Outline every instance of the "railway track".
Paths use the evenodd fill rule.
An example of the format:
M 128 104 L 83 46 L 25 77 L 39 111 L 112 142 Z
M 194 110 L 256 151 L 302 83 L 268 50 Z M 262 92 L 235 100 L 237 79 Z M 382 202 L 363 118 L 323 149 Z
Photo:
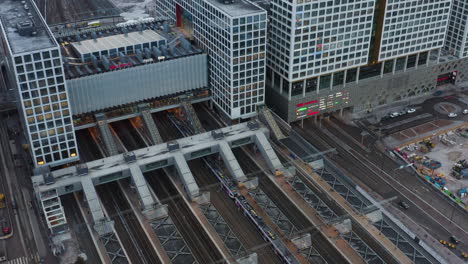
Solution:
M 242 149 L 238 148 L 233 150 L 234 153 L 240 165 L 243 169 L 245 174 L 258 177 L 259 181 L 259 188 L 265 192 L 268 196 L 290 220 L 294 226 L 300 230 L 306 230 L 310 233 L 313 245 L 324 259 L 329 263 L 346 263 L 346 260 L 342 258 L 340 254 L 336 254 L 335 250 L 331 247 L 322 242 L 326 240 L 322 234 L 308 221 L 296 207 L 294 204 L 290 204 L 284 194 L 278 191 L 275 186 L 270 183 L 261 169 L 246 155 Z
M 82 129 L 84 130 L 79 130 L 75 132 L 78 145 L 78 149 L 80 154 L 80 157 L 81 161 L 86 162 L 92 161 L 103 157 L 99 149 L 94 142 L 92 138 L 88 129 Z
M 161 112 L 157 112 L 153 114 L 153 118 L 160 132 L 162 138 L 164 142 L 166 142 L 178 139 L 183 137 L 183 136 L 173 125 L 170 120 L 168 116 L 168 112 L 167 111 L 163 111 Z
M 156 194 L 161 200 L 163 204 L 167 204 L 168 206 L 169 215 L 171 218 L 195 257 L 199 263 L 224 263 L 223 257 L 211 240 L 207 233 L 203 231 L 201 224 L 197 220 L 188 206 L 184 201 L 182 196 L 175 187 L 166 173 L 161 170 L 157 170 L 144 175 L 148 183 L 153 189 Z
M 85 253 L 87 257 L 87 261 L 91 263 L 100 263 L 100 257 L 94 244 L 93 241 L 80 210 L 78 202 L 73 194 L 68 194 L 60 197 L 64 211 L 67 218 L 69 225 L 74 232 L 76 236 L 80 250 Z
M 100 17 L 118 15 L 120 11 L 110 0 L 36 0 L 39 9 L 46 18 L 47 23 L 51 25 L 63 23 L 69 23 L 86 19 L 91 19 L 96 17 Z
M 359 147 L 350 147 L 340 142 L 339 138 L 343 138 L 343 135 L 338 135 L 330 136 L 329 132 L 328 128 L 325 128 L 328 133 L 324 133 L 324 130 L 314 126 L 309 126 L 306 133 L 295 126 L 295 130 L 309 140 L 320 151 L 326 151 L 327 149 L 334 148 L 337 150 L 337 154 L 327 155 L 334 164 L 341 170 L 354 179 L 365 183 L 369 186 L 380 186 L 378 187 L 387 186 L 386 191 L 383 195 L 383 199 L 390 199 L 398 195 L 391 185 L 389 185 L 379 179 L 379 176 L 374 171 L 369 169 L 368 160 L 365 160 L 363 156 L 359 159 L 356 154 Z M 392 227 L 387 224 L 388 220 L 385 218 L 381 221 L 389 233 L 385 235 L 394 243 L 409 257 L 418 259 L 417 263 L 430 263 L 429 259 L 433 256 L 427 255 L 428 253 L 422 250 L 419 245 L 415 245 L 411 242 L 411 238 L 405 238 L 406 234 L 399 233 Z M 378 229 L 383 227 L 379 227 L 380 222 L 374 224 Z
M 112 182 L 97 187 L 97 192 L 110 218 L 114 221 L 116 230 L 120 238 L 123 247 L 124 247 L 129 259 L 133 263 L 141 263 L 146 264 L 161 263 L 159 258 L 147 236 L 133 212 L 117 182 Z
M 117 135 L 121 140 L 127 150 L 128 151 L 132 151 L 141 148 L 145 147 L 145 144 L 141 137 L 140 138 L 138 134 L 128 119 L 120 121 L 111 123 L 110 125 L 112 126 Z
M 209 191 L 212 204 L 216 207 L 236 235 L 249 252 L 253 252 L 257 253 L 259 263 L 263 263 L 267 264 L 274 263 L 281 263 L 280 260 L 270 247 L 263 239 L 255 228 L 238 209 L 232 201 L 221 188 L 222 188 L 220 183 L 206 165 L 204 161 L 200 159 L 189 161 L 189 166 L 198 184 L 202 190 Z

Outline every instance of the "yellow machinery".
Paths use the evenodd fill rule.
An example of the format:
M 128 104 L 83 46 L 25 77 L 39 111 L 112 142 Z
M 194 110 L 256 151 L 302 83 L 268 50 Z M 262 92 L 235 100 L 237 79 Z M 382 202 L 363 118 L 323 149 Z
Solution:
M 5 195 L 2 193 L 0 193 L 0 208 L 5 208 Z

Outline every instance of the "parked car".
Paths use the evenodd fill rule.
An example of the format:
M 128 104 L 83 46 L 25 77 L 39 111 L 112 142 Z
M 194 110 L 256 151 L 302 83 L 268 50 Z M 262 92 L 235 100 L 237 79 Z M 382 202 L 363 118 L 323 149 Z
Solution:
M 10 227 L 4 227 L 3 230 L 2 229 L 4 235 L 7 235 L 11 233 L 11 231 Z
M 454 118 L 458 116 L 457 114 L 452 112 L 453 113 L 449 113 L 448 116 L 450 118 Z
M 400 114 L 398 115 L 402 116 L 407 114 L 407 112 L 406 111 L 402 111 L 398 113 Z
M 398 112 L 394 112 L 389 115 L 392 119 L 393 118 L 399 116 L 399 113 Z
M 459 244 L 460 242 L 457 237 L 456 237 L 452 235 L 450 238 L 450 241 L 456 244 Z
M 468 114 L 468 109 L 464 109 L 463 112 L 463 114 Z
M 401 208 L 406 210 L 410 208 L 409 203 L 408 205 L 405 201 L 401 201 L 399 202 L 398 203 L 398 204 Z
M 389 117 L 391 116 L 383 116 L 380 121 L 383 122 L 381 121 L 385 121 L 391 118 Z
M 409 110 L 408 108 L 407 113 L 411 114 L 409 113 L 412 113 L 416 112 L 416 109 L 412 108 L 410 109 Z

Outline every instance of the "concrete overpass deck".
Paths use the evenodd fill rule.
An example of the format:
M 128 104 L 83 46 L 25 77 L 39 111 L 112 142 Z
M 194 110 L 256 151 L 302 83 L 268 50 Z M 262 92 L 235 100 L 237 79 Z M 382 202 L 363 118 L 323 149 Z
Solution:
M 120 154 L 74 166 L 50 172 L 44 172 L 32 177 L 33 185 L 39 201 L 49 198 L 51 192 L 58 198 L 65 194 L 83 190 L 87 198 L 92 214 L 95 225 L 99 224 L 99 230 L 107 230 L 101 225 L 108 221 L 97 198 L 95 186 L 125 178 L 131 177 L 138 189 L 143 208 L 147 216 L 153 215 L 150 211 L 157 208 L 160 204 L 158 199 L 151 196 L 142 173 L 174 165 L 178 172 L 186 193 L 191 200 L 196 200 L 200 193 L 199 189 L 187 164 L 187 160 L 195 159 L 216 153 L 220 153 L 232 174 L 238 182 L 244 182 L 246 178 L 230 149 L 252 143 L 259 148 L 273 171 L 281 169 L 282 166 L 267 139 L 269 135 L 269 130 L 255 122 L 249 122 L 176 140 L 171 142 L 140 149 L 128 153 Z

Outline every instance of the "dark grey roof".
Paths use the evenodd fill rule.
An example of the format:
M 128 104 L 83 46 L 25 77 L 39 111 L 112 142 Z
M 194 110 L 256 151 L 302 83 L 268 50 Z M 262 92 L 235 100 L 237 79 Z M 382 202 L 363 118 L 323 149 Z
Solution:
M 15 54 L 48 48 L 57 47 L 56 43 L 49 33 L 47 25 L 44 22 L 34 3 L 29 0 L 25 0 L 21 1 L 17 0 L 0 0 L 0 22 L 4 28 L 7 39 L 13 53 Z M 20 34 L 18 30 L 18 25 L 25 24 L 24 28 L 25 34 Z

